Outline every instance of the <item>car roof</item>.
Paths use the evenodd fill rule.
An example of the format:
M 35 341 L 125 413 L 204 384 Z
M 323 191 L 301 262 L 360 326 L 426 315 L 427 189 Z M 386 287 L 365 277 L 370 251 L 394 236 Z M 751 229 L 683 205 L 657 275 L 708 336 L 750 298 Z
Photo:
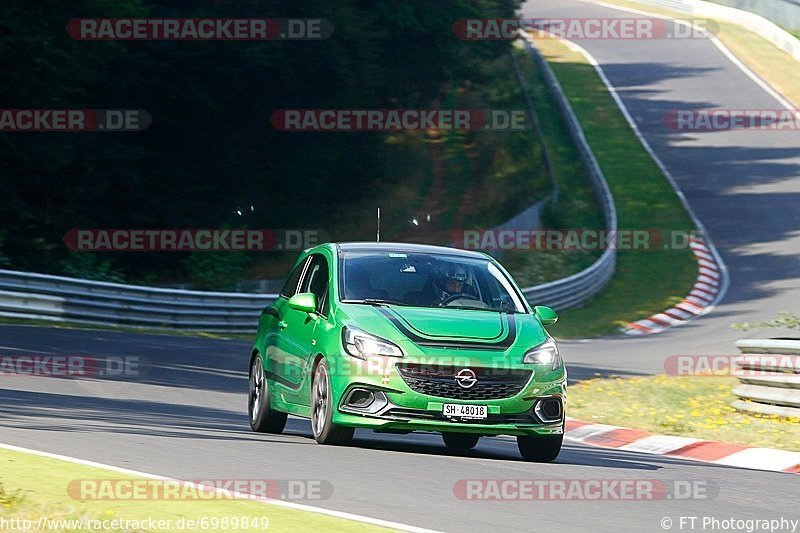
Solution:
M 492 258 L 481 252 L 442 246 L 406 243 L 386 242 L 348 242 L 344 243 L 334 243 L 338 250 L 348 252 L 355 251 L 362 252 L 366 251 L 379 252 L 395 252 L 444 254 L 469 258 L 474 258 L 487 260 Z

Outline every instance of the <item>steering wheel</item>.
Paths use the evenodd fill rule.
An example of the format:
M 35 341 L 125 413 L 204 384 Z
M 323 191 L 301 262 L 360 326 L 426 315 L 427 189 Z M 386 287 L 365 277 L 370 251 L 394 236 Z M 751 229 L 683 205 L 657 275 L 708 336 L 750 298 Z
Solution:
M 481 301 L 480 298 L 469 294 L 462 293 L 460 294 L 454 294 L 446 298 L 441 302 L 440 306 L 442 307 L 446 306 L 454 301 L 462 299 L 467 299 L 477 301 Z

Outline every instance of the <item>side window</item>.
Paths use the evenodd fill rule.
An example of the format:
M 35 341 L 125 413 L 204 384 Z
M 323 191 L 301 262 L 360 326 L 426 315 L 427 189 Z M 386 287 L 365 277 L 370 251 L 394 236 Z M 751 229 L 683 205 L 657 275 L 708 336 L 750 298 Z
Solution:
M 327 259 L 323 256 L 318 254 L 313 256 L 301 285 L 300 292 L 309 292 L 315 294 L 317 298 L 317 311 L 326 316 L 328 307 L 328 299 L 329 269 Z
M 285 285 L 280 294 L 280 295 L 284 297 L 289 298 L 297 293 L 298 284 L 303 271 L 303 268 L 308 261 L 307 259 L 298 264 L 298 265 L 289 277 Z

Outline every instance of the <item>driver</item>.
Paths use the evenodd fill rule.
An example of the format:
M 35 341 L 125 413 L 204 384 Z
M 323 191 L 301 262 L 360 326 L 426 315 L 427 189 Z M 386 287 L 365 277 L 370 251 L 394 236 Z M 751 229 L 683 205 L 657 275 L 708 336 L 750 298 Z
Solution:
M 466 271 L 462 265 L 451 263 L 442 263 L 439 267 L 436 274 L 434 286 L 438 294 L 437 299 L 433 304 L 438 306 L 456 304 L 463 301 L 475 304 L 475 298 L 470 296 L 460 297 L 465 294 L 464 290 L 468 284 L 468 276 Z

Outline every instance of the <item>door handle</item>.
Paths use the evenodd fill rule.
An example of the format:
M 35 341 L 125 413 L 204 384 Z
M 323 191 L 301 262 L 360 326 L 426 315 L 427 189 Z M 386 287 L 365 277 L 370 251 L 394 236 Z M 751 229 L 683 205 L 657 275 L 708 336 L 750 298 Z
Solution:
M 287 328 L 288 326 L 288 325 L 285 321 L 281 320 L 282 321 L 279 321 L 277 325 L 279 329 L 283 330 Z

